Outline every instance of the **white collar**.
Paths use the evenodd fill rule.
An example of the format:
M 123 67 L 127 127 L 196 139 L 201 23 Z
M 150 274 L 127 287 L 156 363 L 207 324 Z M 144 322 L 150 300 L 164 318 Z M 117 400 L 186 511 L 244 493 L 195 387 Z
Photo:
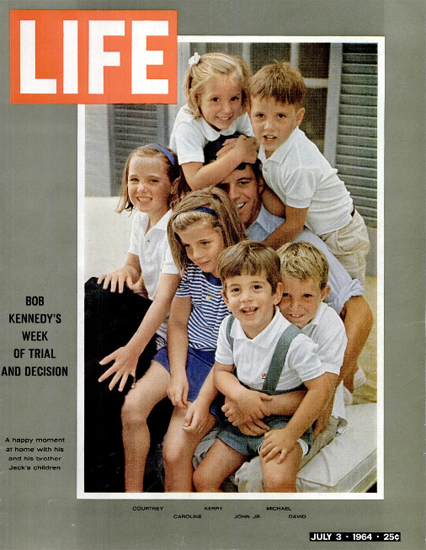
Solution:
M 318 326 L 320 323 L 322 317 L 329 306 L 326 303 L 322 302 L 319 306 L 317 311 L 314 317 L 302 330 L 303 331 L 308 328 L 314 326 Z
M 148 233 L 154 230 L 167 231 L 167 225 L 170 218 L 172 214 L 172 210 L 170 208 L 156 224 L 149 229 Z M 137 211 L 141 217 L 141 224 L 144 231 L 145 232 L 148 226 L 149 222 L 149 218 L 147 214 L 142 212 Z
M 233 121 L 228 129 L 224 130 L 215 130 L 210 124 L 206 122 L 204 118 L 200 117 L 196 121 L 200 126 L 203 134 L 208 141 L 214 141 L 218 139 L 222 135 L 231 135 L 235 133 L 237 129 L 237 124 L 240 117 Z
M 262 204 L 259 213 L 257 217 L 250 227 L 257 223 L 266 231 L 270 233 L 276 229 L 280 224 L 284 223 L 285 219 L 274 215 L 269 212 Z
M 170 208 L 157 223 L 153 228 L 166 231 L 167 229 L 168 222 L 172 214 L 172 210 Z
M 259 158 L 263 164 L 270 161 L 275 162 L 281 164 L 284 160 L 287 154 L 293 143 L 302 132 L 299 127 L 296 127 L 286 141 L 276 149 L 270 157 L 266 159 L 266 154 L 263 146 L 260 146 L 259 153 Z
M 249 339 L 244 332 L 239 321 L 234 323 L 231 330 L 231 336 L 235 339 L 244 340 L 248 340 L 265 349 L 269 349 L 277 344 L 277 335 L 282 332 L 283 324 L 288 326 L 291 324 L 283 317 L 277 305 L 275 309 L 274 317 L 264 330 L 258 334 L 255 338 Z

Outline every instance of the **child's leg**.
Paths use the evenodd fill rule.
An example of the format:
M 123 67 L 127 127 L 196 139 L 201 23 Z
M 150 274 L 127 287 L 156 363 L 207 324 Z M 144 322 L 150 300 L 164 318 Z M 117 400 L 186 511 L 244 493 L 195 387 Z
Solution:
M 288 454 L 283 462 L 278 465 L 276 457 L 266 462 L 261 458 L 264 492 L 286 492 L 293 493 L 297 492 L 296 485 L 296 477 L 299 470 L 303 452 L 299 443 L 297 443 L 289 454 Z
M 121 414 L 123 428 L 122 433 L 125 456 L 125 492 L 142 492 L 146 460 L 150 446 L 150 434 L 147 424 L 147 419 L 153 407 L 167 395 L 167 387 L 170 377 L 168 371 L 156 361 L 152 361 L 151 365 L 147 372 L 137 383 L 135 388 L 129 391 L 126 397 Z
M 193 474 L 192 458 L 198 444 L 207 432 L 208 433 L 218 421 L 210 412 L 207 425 L 205 429 L 196 433 L 183 430 L 187 409 L 175 407 L 164 442 L 163 453 L 163 459 L 165 471 L 165 492 L 193 492 L 192 478 Z
M 212 446 L 194 473 L 193 480 L 196 492 L 220 492 L 221 485 L 228 476 L 232 474 L 247 460 L 246 456 L 238 452 L 219 439 L 217 437 Z

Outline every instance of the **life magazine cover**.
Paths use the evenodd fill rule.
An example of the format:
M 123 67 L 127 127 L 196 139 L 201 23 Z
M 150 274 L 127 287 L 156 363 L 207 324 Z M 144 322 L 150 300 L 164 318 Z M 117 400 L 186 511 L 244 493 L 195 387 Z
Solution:
M 135 2 L 2 2 L 1 7 L 1 311 L 1 493 L 0 548 L 8 550 L 70 549 L 276 549 L 341 548 L 357 543 L 365 548 L 424 549 L 424 45 L 425 5 L 418 0 L 302 0 L 247 0 Z M 150 274 L 142 268 L 145 298 L 126 288 L 124 294 L 102 290 L 96 279 L 121 267 L 135 256 L 135 213 L 119 207 L 121 179 L 126 165 L 123 207 L 139 200 L 131 189 L 132 153 L 137 147 L 150 148 L 149 161 L 167 167 L 168 190 L 179 172 L 180 145 L 174 137 L 175 123 L 189 97 L 183 86 L 188 71 L 209 59 L 208 54 L 223 54 L 227 60 L 237 58 L 254 75 L 266 65 L 284 62 L 301 73 L 306 91 L 303 107 L 296 102 L 297 130 L 338 173 L 353 201 L 349 219 L 360 218 L 370 243 L 365 272 L 350 275 L 312 230 L 304 228 L 302 237 L 327 252 L 330 292 L 322 295 L 347 333 L 347 350 L 354 346 L 351 377 L 337 388 L 328 427 L 312 442 L 295 444 L 306 453 L 293 480 L 297 490 L 275 490 L 261 459 L 251 456 L 230 469 L 219 493 L 207 487 L 201 476 L 193 477 L 196 491 L 182 490 L 179 484 L 187 453 L 167 431 L 173 408 L 166 391 L 164 368 L 147 395 L 139 388 L 154 355 L 157 367 L 164 342 L 161 328 L 144 345 L 134 377 L 114 379 L 114 357 L 98 362 L 128 342 L 151 306 Z M 218 162 L 228 139 L 260 141 L 260 167 L 248 160 L 217 181 L 229 205 L 253 240 L 264 240 L 282 221 L 260 238 L 250 231 L 268 205 L 264 190 L 268 167 L 272 123 L 263 122 L 263 137 L 255 120 L 256 96 L 236 134 L 226 115 L 212 123 L 203 95 L 216 77 L 209 75 L 195 100 L 208 130 L 203 158 Z M 186 470 L 208 471 L 210 448 L 217 449 L 217 428 L 196 443 Z M 154 386 L 157 396 L 152 413 L 141 422 L 150 432 L 150 442 L 135 445 L 137 423 Z M 221 213 L 202 203 L 188 209 L 221 222 Z M 162 246 L 158 238 L 144 259 L 149 263 Z M 147 455 L 135 475 L 131 467 L 146 446 Z M 212 96 L 226 95 L 229 79 L 222 80 Z M 147 248 L 151 224 L 162 225 L 148 210 Z M 192 174 L 182 161 L 183 173 L 192 188 Z M 212 462 L 212 473 L 224 469 L 222 460 Z M 177 270 L 164 271 L 169 280 L 178 280 Z M 178 245 L 189 234 L 176 229 Z M 133 410 L 132 394 L 142 395 Z M 161 198 L 164 217 L 170 203 Z M 242 186 L 252 182 L 252 196 Z M 287 205 L 287 220 L 295 209 Z M 175 412 L 170 425 L 176 430 Z

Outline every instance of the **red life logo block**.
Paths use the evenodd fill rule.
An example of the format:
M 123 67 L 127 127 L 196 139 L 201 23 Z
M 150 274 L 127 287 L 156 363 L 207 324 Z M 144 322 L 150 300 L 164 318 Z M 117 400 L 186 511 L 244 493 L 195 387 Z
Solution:
M 177 103 L 177 11 L 127 10 L 11 10 L 10 17 L 11 103 L 40 104 L 165 103 Z

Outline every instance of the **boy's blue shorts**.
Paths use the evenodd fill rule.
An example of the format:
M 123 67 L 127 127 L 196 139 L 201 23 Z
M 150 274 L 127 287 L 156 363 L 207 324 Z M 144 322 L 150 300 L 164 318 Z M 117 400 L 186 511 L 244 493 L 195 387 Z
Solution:
M 215 360 L 215 351 L 203 350 L 197 350 L 189 347 L 188 352 L 186 368 L 186 373 L 189 385 L 188 401 L 194 402 L 198 395 L 205 380 L 210 372 Z M 220 422 L 224 420 L 224 413 L 220 410 L 224 402 L 224 398 L 220 393 L 212 403 L 210 407 L 210 411 Z M 163 365 L 170 374 L 170 369 L 167 346 L 159 350 L 153 359 Z
M 251 457 L 258 456 L 260 448 L 264 440 L 264 435 L 256 436 L 249 436 L 242 433 L 239 428 L 226 421 L 219 432 L 217 437 L 230 447 L 244 456 Z M 291 418 L 291 416 L 273 415 L 263 418 L 262 421 L 268 425 L 271 430 L 285 427 Z M 311 426 L 300 438 L 308 445 L 308 450 L 312 446 L 313 438 L 313 431 Z

